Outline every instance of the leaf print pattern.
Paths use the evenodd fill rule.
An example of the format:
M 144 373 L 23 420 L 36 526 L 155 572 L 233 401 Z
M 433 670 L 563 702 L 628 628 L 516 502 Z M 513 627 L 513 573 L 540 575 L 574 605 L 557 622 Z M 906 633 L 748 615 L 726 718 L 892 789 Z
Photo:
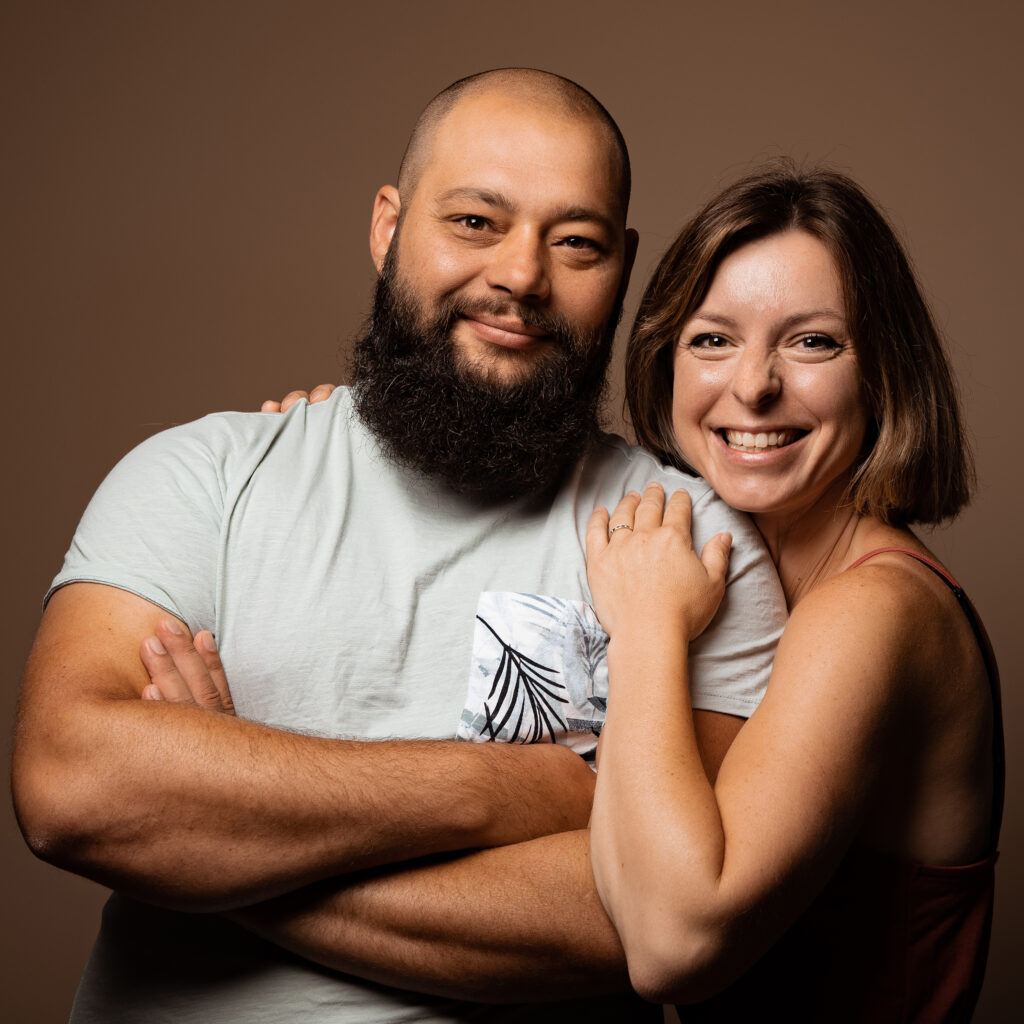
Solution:
M 607 637 L 590 606 L 581 601 L 540 595 L 487 590 L 480 595 L 474 623 L 472 654 L 466 701 L 456 731 L 457 738 L 475 742 L 555 742 L 568 746 L 585 759 L 592 760 L 603 724 L 607 697 Z
M 547 733 L 553 743 L 556 739 L 556 734 L 565 730 L 566 723 L 556 704 L 568 704 L 568 698 L 564 694 L 565 688 L 554 676 L 558 673 L 553 667 L 543 665 L 507 644 L 486 620 L 478 615 L 477 619 L 489 630 L 502 647 L 502 654 L 488 698 L 484 705 L 487 732 L 491 740 L 502 734 L 511 717 L 518 710 L 518 715 L 508 738 L 509 742 L 540 742 Z

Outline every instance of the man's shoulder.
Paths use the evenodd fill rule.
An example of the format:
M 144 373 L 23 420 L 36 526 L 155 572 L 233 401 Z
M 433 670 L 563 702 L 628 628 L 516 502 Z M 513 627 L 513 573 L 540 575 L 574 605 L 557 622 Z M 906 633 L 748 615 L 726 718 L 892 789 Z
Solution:
M 727 505 L 703 478 L 662 463 L 648 451 L 632 444 L 617 434 L 603 433 L 597 438 L 581 461 L 578 478 L 580 490 L 596 505 L 612 508 L 622 495 L 629 490 L 641 491 L 650 482 L 660 482 L 668 495 L 679 489 L 685 489 L 690 495 L 694 511 L 693 524 L 695 542 L 702 542 L 715 533 L 725 531 L 733 533 L 734 540 L 747 547 L 761 548 L 762 542 L 749 516 Z
M 638 489 L 648 482 L 660 482 L 670 492 L 681 487 L 688 491 L 695 502 L 714 492 L 702 478 L 662 463 L 648 451 L 629 442 L 617 434 L 601 433 L 589 447 L 581 462 L 581 471 L 584 476 L 596 476 L 610 480 L 621 479 L 628 489 Z
M 351 426 L 349 389 L 339 387 L 327 401 L 311 406 L 304 401 L 295 404 L 285 414 L 242 411 L 217 411 L 188 422 L 168 427 L 145 440 L 131 453 L 133 457 L 200 458 L 217 464 L 238 459 L 260 459 L 273 448 L 285 447 L 296 456 L 303 451 L 318 452 L 326 436 L 337 431 L 346 431 Z

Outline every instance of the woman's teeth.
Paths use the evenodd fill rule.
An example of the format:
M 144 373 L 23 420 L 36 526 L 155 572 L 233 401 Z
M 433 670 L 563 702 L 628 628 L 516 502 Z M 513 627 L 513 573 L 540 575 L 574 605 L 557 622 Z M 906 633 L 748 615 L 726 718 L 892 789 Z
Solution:
M 756 433 L 732 430 L 724 430 L 724 437 L 730 448 L 746 451 L 760 451 L 781 448 L 796 440 L 798 431 L 792 430 L 762 432 Z

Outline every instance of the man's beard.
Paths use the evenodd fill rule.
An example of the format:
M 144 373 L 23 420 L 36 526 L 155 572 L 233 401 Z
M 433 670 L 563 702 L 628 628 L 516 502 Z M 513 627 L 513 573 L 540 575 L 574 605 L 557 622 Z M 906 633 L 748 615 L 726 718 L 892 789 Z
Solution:
M 491 501 L 535 494 L 556 482 L 579 459 L 598 429 L 598 414 L 613 337 L 621 310 L 621 300 L 605 323 L 590 331 L 580 331 L 559 315 L 543 314 L 515 302 L 468 300 L 455 295 L 446 297 L 431 317 L 398 278 L 393 244 L 376 286 L 372 316 L 355 349 L 352 375 L 356 410 L 391 460 L 440 480 L 456 493 Z M 549 335 L 548 350 L 522 367 L 522 373 L 511 381 L 487 379 L 486 370 L 461 365 L 452 331 L 460 316 L 469 313 L 514 316 Z

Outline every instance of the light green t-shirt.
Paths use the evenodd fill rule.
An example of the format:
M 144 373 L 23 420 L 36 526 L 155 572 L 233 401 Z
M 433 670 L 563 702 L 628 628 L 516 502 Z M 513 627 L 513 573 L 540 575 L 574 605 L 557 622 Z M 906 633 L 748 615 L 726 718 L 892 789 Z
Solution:
M 555 739 L 588 754 L 600 729 L 607 690 L 602 633 L 589 608 L 584 555 L 585 525 L 595 504 L 612 507 L 626 491 L 659 479 L 669 492 L 683 485 L 693 496 L 695 545 L 726 529 L 735 537 L 726 596 L 713 624 L 691 649 L 694 706 L 748 717 L 762 697 L 785 614 L 782 593 L 767 553 L 751 521 L 725 506 L 702 481 L 662 467 L 648 455 L 610 436 L 597 443 L 552 497 L 486 506 L 451 495 L 439 484 L 386 462 L 352 410 L 349 392 L 340 388 L 329 401 L 312 406 L 300 402 L 285 414 L 220 413 L 154 436 L 125 457 L 96 491 L 51 590 L 74 581 L 101 582 L 131 591 L 182 618 L 191 629 L 215 632 L 238 714 L 284 729 L 345 738 Z M 624 1019 L 621 1001 L 603 997 L 592 1004 L 521 1008 L 470 1005 L 392 990 L 310 965 L 212 916 L 166 912 L 117 895 L 111 899 L 75 1005 L 73 1022 L 186 1021 L 304 1022 L 309 1021 L 568 1020 L 577 1010 L 591 1020 Z M 494 678 L 504 671 L 513 682 L 495 698 Z

